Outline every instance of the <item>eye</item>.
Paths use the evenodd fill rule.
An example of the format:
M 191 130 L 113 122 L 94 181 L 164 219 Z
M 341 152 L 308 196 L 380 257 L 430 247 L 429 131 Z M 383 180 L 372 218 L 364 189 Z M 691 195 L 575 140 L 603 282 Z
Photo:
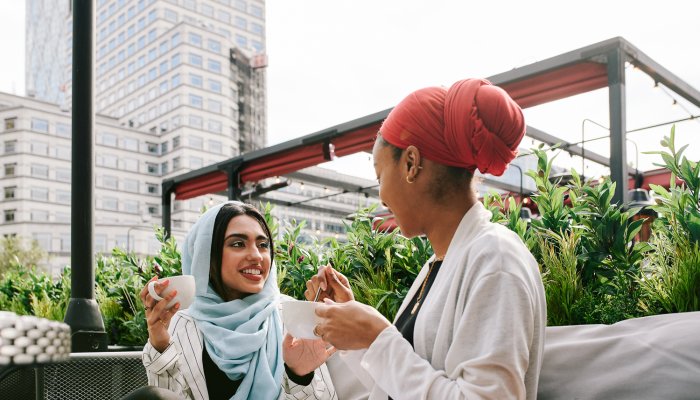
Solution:
M 258 246 L 261 248 L 265 249 L 269 249 L 270 247 L 270 243 L 267 241 L 261 241 L 263 242 L 259 242 Z
M 244 241 L 240 240 L 235 240 L 237 241 L 233 241 L 229 242 L 229 246 L 232 247 L 245 247 L 245 245 Z

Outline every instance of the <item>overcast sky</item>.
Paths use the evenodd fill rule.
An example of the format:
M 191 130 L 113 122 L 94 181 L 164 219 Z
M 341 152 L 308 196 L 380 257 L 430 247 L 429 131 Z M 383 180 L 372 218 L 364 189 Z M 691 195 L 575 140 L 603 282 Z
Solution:
M 268 0 L 267 5 L 268 95 L 268 130 L 271 145 L 391 107 L 413 90 L 429 85 L 448 85 L 461 78 L 490 76 L 617 36 L 622 36 L 655 60 L 696 88 L 700 89 L 700 2 L 683 0 L 651 1 L 612 1 L 592 0 L 581 2 L 509 0 L 505 1 L 431 0 Z M 524 110 L 528 124 L 573 142 L 581 139 L 583 119 L 588 118 L 608 126 L 607 88 L 573 98 Z M 672 106 L 672 99 L 663 91 L 653 88 L 653 82 L 640 72 L 628 69 L 628 130 L 699 114 L 700 110 L 682 101 L 679 106 Z M 0 0 L 0 90 L 24 94 L 24 6 L 21 0 Z M 700 120 L 678 124 L 677 131 L 678 141 L 691 143 L 689 156 L 700 160 Z M 663 128 L 628 135 L 644 151 L 658 149 L 659 138 L 671 128 Z M 593 124 L 585 124 L 585 137 L 603 136 L 606 132 Z M 605 139 L 585 147 L 605 154 L 609 145 Z M 650 169 L 656 157 L 639 155 L 641 169 Z M 629 146 L 628 161 L 635 163 L 634 146 Z M 571 160 L 580 167 L 580 160 Z

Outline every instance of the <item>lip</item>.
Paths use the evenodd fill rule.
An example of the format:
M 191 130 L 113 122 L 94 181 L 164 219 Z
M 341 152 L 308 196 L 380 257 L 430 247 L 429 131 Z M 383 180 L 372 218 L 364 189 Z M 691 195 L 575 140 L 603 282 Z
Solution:
M 242 268 L 238 271 L 243 277 L 247 279 L 255 282 L 259 282 L 262 281 L 264 272 L 265 272 L 262 266 L 258 265 L 250 265 L 252 266 L 247 266 Z M 247 273 L 243 272 L 251 269 L 259 271 L 261 271 L 259 275 Z

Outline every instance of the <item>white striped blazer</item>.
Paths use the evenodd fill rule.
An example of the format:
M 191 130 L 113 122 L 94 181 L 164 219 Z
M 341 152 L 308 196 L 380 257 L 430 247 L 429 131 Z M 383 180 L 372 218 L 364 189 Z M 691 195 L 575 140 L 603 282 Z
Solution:
M 203 368 L 202 356 L 203 348 L 203 338 L 193 318 L 187 314 L 186 310 L 180 310 L 172 318 L 168 329 L 171 336 L 171 341 L 168 347 L 160 354 L 149 342 L 143 347 L 142 360 L 147 372 L 148 384 L 170 390 L 182 398 L 196 400 L 209 400 Z M 288 399 L 299 400 L 303 399 L 338 400 L 325 363 L 315 371 L 313 381 L 307 386 L 297 385 L 284 374 L 282 384 L 282 390 L 279 399 Z

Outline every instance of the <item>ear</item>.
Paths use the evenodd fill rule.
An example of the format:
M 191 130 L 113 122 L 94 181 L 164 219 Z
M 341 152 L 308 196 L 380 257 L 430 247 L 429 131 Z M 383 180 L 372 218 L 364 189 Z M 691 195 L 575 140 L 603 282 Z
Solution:
M 421 155 L 419 150 L 413 145 L 409 145 L 404 152 L 404 158 L 406 169 L 407 178 L 414 181 L 417 176 L 422 168 L 421 163 Z

